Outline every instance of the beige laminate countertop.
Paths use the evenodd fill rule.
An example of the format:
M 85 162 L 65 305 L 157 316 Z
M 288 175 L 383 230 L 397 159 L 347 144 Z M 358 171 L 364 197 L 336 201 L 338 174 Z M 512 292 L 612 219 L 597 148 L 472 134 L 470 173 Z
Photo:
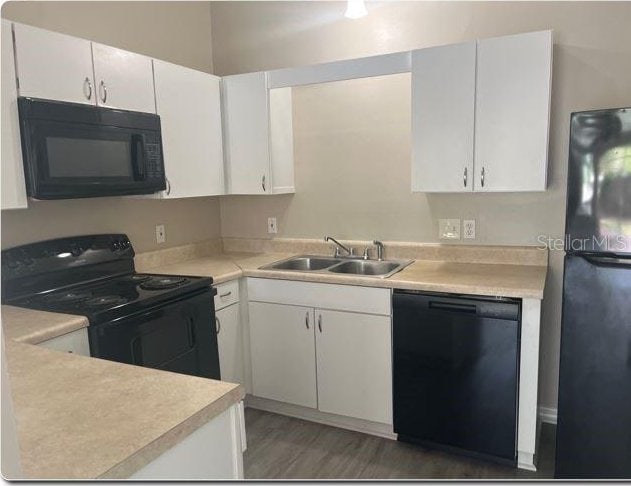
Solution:
M 2 314 L 8 370 L 14 407 L 22 467 L 26 479 L 66 479 L 125 478 L 137 471 L 231 406 L 244 398 L 245 392 L 241 385 L 135 366 L 50 350 L 32 344 L 87 326 L 87 320 L 81 317 L 2 306 Z
M 176 274 L 198 276 L 212 276 L 216 284 L 244 276 L 364 286 L 491 296 L 542 299 L 547 272 L 547 266 L 479 263 L 469 263 L 417 260 L 399 272 L 386 279 L 371 277 L 312 272 L 261 270 L 260 267 L 295 255 L 291 253 L 227 253 L 192 259 L 184 262 L 157 266 L 149 270 L 155 273 Z

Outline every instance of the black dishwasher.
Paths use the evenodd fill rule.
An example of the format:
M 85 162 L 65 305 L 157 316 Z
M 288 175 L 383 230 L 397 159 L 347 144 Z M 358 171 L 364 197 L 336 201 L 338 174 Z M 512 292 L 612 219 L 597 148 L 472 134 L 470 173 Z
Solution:
M 393 296 L 393 372 L 394 430 L 400 440 L 454 451 L 516 465 L 516 452 L 520 329 L 521 303 L 518 299 L 485 298 L 395 290 Z

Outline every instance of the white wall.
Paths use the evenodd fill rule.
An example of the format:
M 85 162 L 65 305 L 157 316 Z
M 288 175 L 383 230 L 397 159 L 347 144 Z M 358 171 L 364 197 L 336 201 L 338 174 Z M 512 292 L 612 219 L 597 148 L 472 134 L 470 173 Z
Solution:
M 279 217 L 279 237 L 319 237 L 330 234 L 344 238 L 372 238 L 437 242 L 437 218 L 476 218 L 479 244 L 535 244 L 539 233 L 562 237 L 564 229 L 568 127 L 569 116 L 572 111 L 631 105 L 631 3 L 593 2 L 368 2 L 368 16 L 357 21 L 343 18 L 345 2 L 212 2 L 213 67 L 221 75 L 302 65 L 399 51 L 534 30 L 553 29 L 555 38 L 550 151 L 549 191 L 542 193 L 514 194 L 426 195 L 409 193 L 409 159 L 398 153 L 380 160 L 376 155 L 369 159 L 347 152 L 343 161 L 321 147 L 318 160 L 312 158 L 296 160 L 296 195 L 269 197 L 228 197 L 221 201 L 222 235 L 265 237 L 267 216 Z M 561 252 L 551 252 L 548 284 L 543 308 L 540 403 L 545 406 L 556 407 L 563 260 Z M 366 190 L 362 184 L 327 184 L 321 170 L 327 170 L 334 179 L 336 171 L 345 175 L 360 174 L 360 182 L 379 180 L 388 190 Z

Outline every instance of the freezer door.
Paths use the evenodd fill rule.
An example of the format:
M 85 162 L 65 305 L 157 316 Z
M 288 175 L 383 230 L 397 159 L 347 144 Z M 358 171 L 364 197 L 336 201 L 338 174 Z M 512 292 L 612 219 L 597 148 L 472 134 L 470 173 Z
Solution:
M 606 478 L 631 478 L 631 260 L 591 259 L 568 255 L 565 261 L 557 437 L 556 462 L 556 477 L 593 479 Z
M 571 120 L 570 131 L 566 231 L 566 252 L 604 252 L 620 254 L 631 254 L 631 108 L 573 113 Z

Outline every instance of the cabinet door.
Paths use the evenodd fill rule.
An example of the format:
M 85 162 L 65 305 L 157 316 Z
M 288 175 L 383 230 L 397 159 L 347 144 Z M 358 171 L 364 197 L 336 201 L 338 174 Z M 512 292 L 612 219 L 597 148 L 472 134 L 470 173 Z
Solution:
M 552 31 L 544 31 L 482 40 L 478 42 L 477 63 L 475 148 L 475 191 L 541 191 L 546 190 L 552 54 Z
M 11 23 L 2 19 L 1 28 L 1 107 L 2 142 L 1 147 L 1 209 L 27 208 L 27 202 L 21 148 L 17 102 L 17 94 Z
M 253 395 L 279 401 L 313 408 L 317 407 L 316 384 L 315 344 L 312 308 L 255 302 L 249 302 L 250 339 Z
M 237 303 L 216 311 L 216 323 L 220 368 L 221 378 L 223 381 L 244 384 L 243 339 L 240 322 L 239 304 Z
M 93 76 L 91 45 L 89 41 L 16 23 L 14 27 L 17 64 L 20 96 L 24 96 L 78 103 L 96 104 L 96 97 Z
M 269 130 L 269 108 L 266 75 L 265 71 L 238 75 L 223 77 L 225 147 L 226 151 L 228 194 L 266 194 L 271 192 Z
M 391 348 L 391 317 L 315 309 L 316 328 L 318 408 L 322 411 L 381 423 L 392 424 L 392 371 Z
M 412 192 L 468 192 L 473 190 L 473 165 L 475 93 L 476 44 L 472 42 L 417 50 L 412 52 L 412 131 L 413 141 Z
M 142 55 L 92 42 L 97 103 L 102 106 L 127 110 L 152 113 L 156 112 L 155 105 L 152 60 Z
M 209 74 L 154 59 L 156 101 L 157 113 L 161 116 L 162 137 L 166 175 L 169 182 L 168 189 L 162 197 L 177 198 L 218 195 L 224 193 L 223 157 L 220 96 L 220 78 Z

